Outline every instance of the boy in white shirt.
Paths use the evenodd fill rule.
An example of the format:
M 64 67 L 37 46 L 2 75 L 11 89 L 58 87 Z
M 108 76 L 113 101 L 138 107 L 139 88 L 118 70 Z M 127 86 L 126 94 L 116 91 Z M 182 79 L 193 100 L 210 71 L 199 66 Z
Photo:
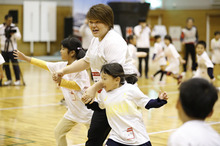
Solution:
M 2 81 L 3 75 L 4 74 L 2 65 L 5 61 L 1 54 L 0 55 L 0 87 L 2 85 Z
M 218 133 L 209 125 L 205 123 L 205 119 L 211 116 L 213 112 L 213 107 L 218 98 L 218 93 L 215 87 L 210 83 L 207 80 L 199 78 L 194 78 L 182 83 L 180 87 L 180 91 L 179 98 L 177 102 L 176 107 L 177 108 L 179 117 L 183 123 L 183 125 L 174 132 L 170 137 L 168 142 L 168 146 L 220 146 L 220 137 Z
M 197 56 L 198 67 L 194 76 L 195 77 L 200 77 L 213 81 L 215 80 L 213 73 L 213 70 L 214 66 L 205 50 L 206 49 L 206 45 L 205 41 L 199 41 L 196 46 L 196 50 Z

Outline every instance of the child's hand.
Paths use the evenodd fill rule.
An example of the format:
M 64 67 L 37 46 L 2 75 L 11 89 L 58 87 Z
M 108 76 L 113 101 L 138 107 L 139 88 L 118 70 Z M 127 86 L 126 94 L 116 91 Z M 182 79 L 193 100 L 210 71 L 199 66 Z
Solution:
M 61 71 L 55 72 L 52 74 L 52 77 L 55 82 L 59 84 L 59 82 L 60 82 L 63 75 L 64 75 L 62 69 Z
M 166 92 L 163 92 L 163 94 L 160 90 L 159 94 L 158 98 L 159 96 L 159 99 L 164 100 L 168 100 L 168 96 Z
M 183 59 L 181 59 L 180 62 L 181 64 L 185 64 L 187 62 Z
M 15 59 L 25 60 L 26 57 L 23 53 L 18 50 L 14 50 L 13 53 Z

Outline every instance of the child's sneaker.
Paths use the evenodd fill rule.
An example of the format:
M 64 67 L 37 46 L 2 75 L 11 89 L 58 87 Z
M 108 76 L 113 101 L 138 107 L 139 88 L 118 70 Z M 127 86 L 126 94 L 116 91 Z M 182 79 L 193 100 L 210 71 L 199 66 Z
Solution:
M 12 85 L 12 80 L 7 80 L 9 81 L 5 81 L 4 84 L 4 85 L 9 86 L 7 85 Z
M 19 81 L 18 79 L 15 83 L 14 81 L 14 85 L 17 86 L 21 85 L 20 79 Z

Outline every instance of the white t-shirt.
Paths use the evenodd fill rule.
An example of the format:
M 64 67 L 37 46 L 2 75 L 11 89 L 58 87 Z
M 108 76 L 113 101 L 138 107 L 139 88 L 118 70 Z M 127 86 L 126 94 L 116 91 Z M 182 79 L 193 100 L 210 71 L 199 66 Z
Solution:
M 13 29 L 16 29 L 17 32 L 12 35 L 10 39 L 12 43 L 12 44 L 10 43 L 9 45 L 8 52 L 12 52 L 12 51 L 17 49 L 17 40 L 20 40 L 21 39 L 21 35 L 18 27 L 15 27 L 15 25 L 16 24 L 11 24 L 12 27 L 14 27 Z M 6 37 L 5 36 L 5 28 L 6 28 L 4 24 L 1 24 L 0 27 L 0 35 L 1 33 L 0 37 L 1 49 L 3 52 L 5 48 Z
M 90 44 L 93 37 L 92 33 L 88 25 L 87 24 L 83 24 L 80 28 L 79 31 L 82 38 L 82 46 L 84 49 L 88 49 Z
M 68 88 L 61 87 L 68 109 L 64 116 L 66 119 L 80 123 L 82 123 L 89 124 L 93 113 L 93 111 L 88 109 L 87 108 L 83 102 L 81 100 L 82 94 L 84 93 L 85 89 L 89 87 L 90 85 L 90 80 L 86 70 L 83 71 L 75 73 L 67 74 L 63 76 L 63 79 L 70 81 L 75 81 L 77 84 L 81 89 L 80 91 L 76 91 L 71 89 L 66 89 Z M 47 67 L 49 68 L 50 72 L 55 72 L 60 70 L 67 66 L 67 62 L 59 62 L 55 63 L 47 62 Z
M 214 37 L 211 41 L 211 47 L 213 50 L 212 57 L 212 61 L 217 64 L 220 64 L 220 56 L 219 58 L 220 54 L 220 39 L 218 40 L 217 41 Z
M 205 50 L 203 53 L 204 54 L 198 55 L 197 53 L 197 57 L 198 67 L 194 76 L 193 75 L 194 79 L 196 77 L 206 78 L 205 79 L 209 80 L 210 79 L 209 75 L 208 77 L 207 68 L 213 68 L 214 66 L 207 53 L 206 52 Z
M 220 146 L 220 137 L 218 133 L 210 126 L 203 121 L 195 120 L 191 121 L 189 121 L 185 123 L 173 133 L 170 137 L 168 142 L 168 146 Z
M 110 132 L 109 138 L 113 140 L 122 144 L 131 145 L 140 145 L 149 141 L 150 141 L 149 137 L 146 131 L 146 128 L 143 121 L 142 116 L 141 108 L 144 108 L 149 101 L 150 99 L 144 94 L 140 90 L 137 86 L 129 84 L 126 83 L 120 87 L 109 92 L 106 92 L 104 89 L 101 93 L 98 99 L 100 108 L 104 108 L 106 109 L 106 113 L 109 124 L 112 129 Z
M 2 55 L 0 53 L 0 65 L 4 63 L 5 63 L 5 61 Z
M 179 64 L 180 66 L 179 58 L 180 56 L 173 44 L 169 44 L 169 46 L 165 46 L 164 52 L 166 57 L 167 57 L 169 64 L 166 68 L 166 71 L 169 71 L 174 73 L 175 74 L 179 73 Z
M 166 65 L 165 52 L 164 54 L 163 45 L 162 47 L 161 43 L 157 43 L 157 41 L 154 45 L 154 52 L 152 53 L 156 54 L 156 58 L 161 58 L 159 60 L 159 64 L 162 65 Z
M 127 44 L 123 38 L 116 32 L 114 30 L 110 30 L 101 41 L 96 37 L 93 38 L 90 45 L 85 57 L 84 58 L 85 61 L 90 63 L 90 65 L 92 72 L 94 81 L 96 82 L 100 80 L 100 72 L 102 65 L 106 64 L 107 63 L 118 63 L 122 65 L 126 74 L 131 74 L 132 72 L 135 73 L 135 68 L 136 67 L 132 66 L 132 59 L 128 52 Z
M 150 34 L 151 32 L 150 28 L 146 26 L 144 29 L 142 33 L 141 34 L 142 26 L 140 25 L 138 25 L 134 27 L 134 32 L 137 37 L 137 45 L 136 43 L 137 48 L 150 48 Z

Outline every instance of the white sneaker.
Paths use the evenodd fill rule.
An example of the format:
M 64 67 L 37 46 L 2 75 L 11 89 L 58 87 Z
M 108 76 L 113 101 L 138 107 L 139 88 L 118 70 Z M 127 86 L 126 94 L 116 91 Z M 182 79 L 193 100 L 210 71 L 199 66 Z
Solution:
M 181 75 L 184 76 L 186 75 L 186 72 L 182 72 Z
M 7 80 L 9 81 L 6 81 L 5 80 L 4 85 L 8 86 L 6 85 L 11 85 L 12 84 L 12 80 Z
M 18 79 L 15 83 L 14 81 L 14 85 L 17 86 L 21 85 L 20 79 L 19 81 Z
M 194 71 L 192 72 L 193 76 L 196 74 L 196 71 Z

